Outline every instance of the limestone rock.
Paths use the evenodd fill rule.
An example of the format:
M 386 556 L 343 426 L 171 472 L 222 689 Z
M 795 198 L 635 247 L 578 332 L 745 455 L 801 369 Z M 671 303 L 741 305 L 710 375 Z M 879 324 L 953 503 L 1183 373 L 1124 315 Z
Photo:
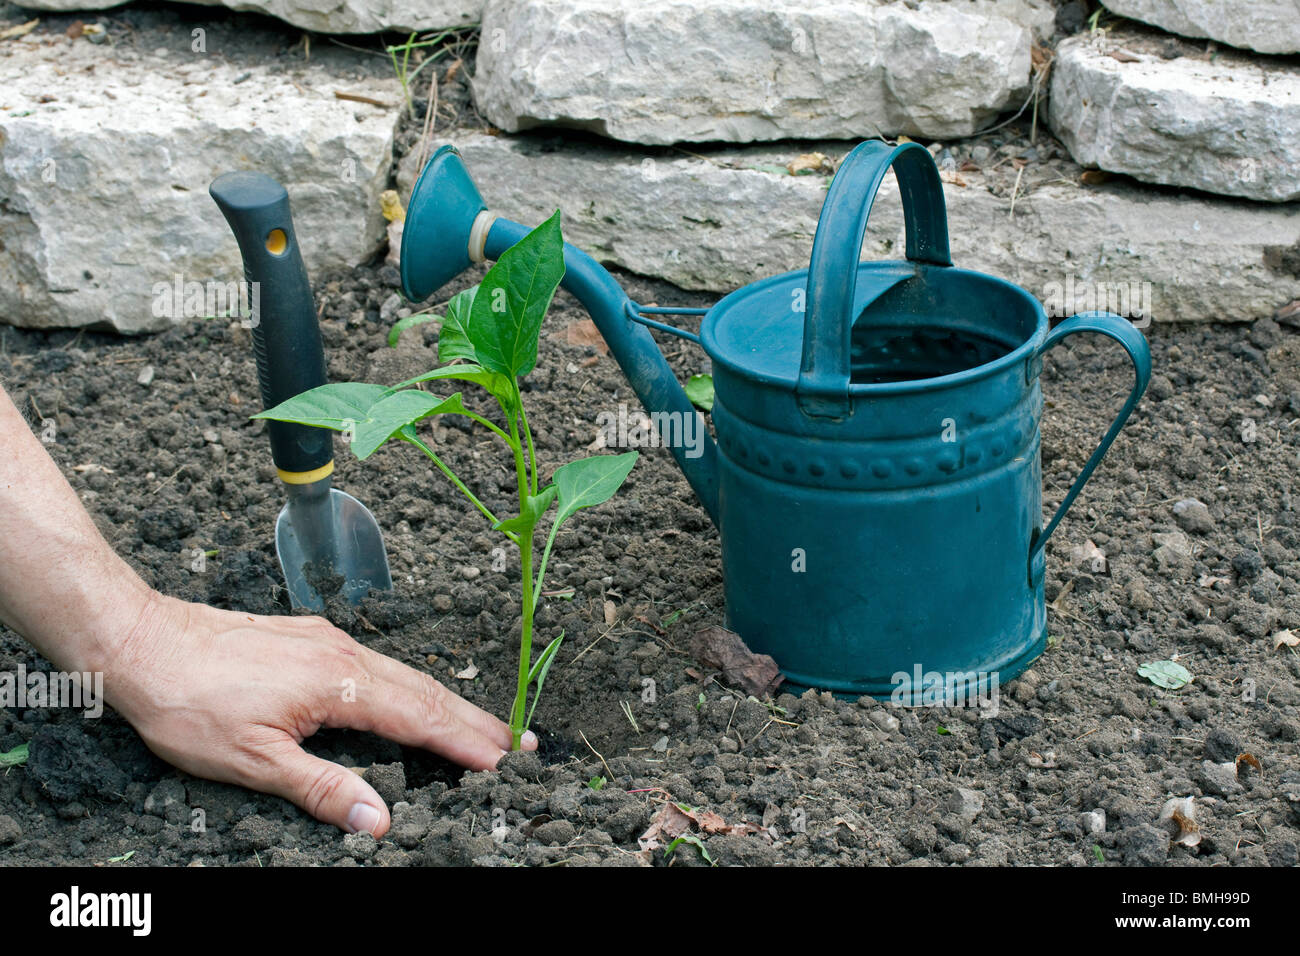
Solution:
M 238 250 L 228 226 L 206 190 L 217 174 L 236 168 L 260 170 L 286 184 L 308 271 L 352 266 L 371 256 L 385 233 L 378 199 L 390 174 L 392 137 L 402 96 L 395 80 L 338 79 L 320 67 L 238 66 L 220 57 L 141 56 L 132 51 L 33 35 L 0 45 L 0 225 L 0 321 L 27 327 L 107 327 L 123 332 L 153 331 L 175 320 L 224 315 L 243 273 Z M 391 103 L 389 108 L 334 98 L 336 89 Z M 175 292 L 200 288 L 198 297 Z
M 1049 117 L 1051 127 L 1078 162 L 1150 182 L 1260 200 L 1285 201 L 1300 199 L 1300 104 L 1300 68 L 1255 60 L 1239 54 L 1222 54 L 1211 61 L 1182 57 L 1168 61 L 1151 54 L 1133 54 L 1122 61 L 1111 56 L 1107 39 L 1075 38 L 1061 42 L 1052 72 Z
M 182 0 L 187 3 L 226 7 L 235 11 L 263 13 L 306 30 L 324 33 L 360 34 L 387 31 L 424 31 L 467 26 L 477 22 L 482 8 L 482 0 L 332 0 L 328 4 L 316 0 Z M 118 7 L 129 0 L 23 0 L 22 6 L 37 10 L 60 11 L 103 10 Z
M 1104 5 L 1114 13 L 1150 24 L 1185 37 L 1210 39 L 1263 53 L 1283 54 L 1300 52 L 1300 5 L 1294 0 L 1103 0 Z
M 1028 90 L 1034 21 L 1024 13 L 1040 5 L 989 2 L 849 3 L 838 0 L 667 0 L 652 5 L 637 0 L 489 0 L 484 10 L 474 91 L 480 111 L 508 132 L 553 124 L 592 131 L 617 139 L 647 144 L 701 141 L 752 142 L 798 137 L 835 138 L 906 134 L 940 138 L 970 135 L 1005 109 L 1020 107 Z M 1023 15 L 1029 27 L 1007 16 Z
M 763 277 L 806 266 L 828 179 L 825 175 L 789 176 L 782 167 L 806 148 L 763 146 L 710 150 L 701 158 L 629 148 L 466 133 L 453 137 L 488 206 L 508 217 L 532 226 L 561 207 L 566 238 L 605 263 L 666 280 L 684 288 L 725 292 Z M 1087 302 L 1080 288 L 1102 292 L 1138 279 L 1149 286 L 1151 312 L 1157 321 L 1244 321 L 1272 314 L 1279 305 L 1300 297 L 1300 273 L 1269 264 L 1300 242 L 1300 216 L 1295 205 L 1279 206 L 1150 191 L 1120 182 L 1091 187 L 1050 181 L 1021 193 L 1011 218 L 1008 199 L 989 192 L 982 173 L 962 173 L 967 185 L 945 184 L 953 258 L 956 265 L 1001 276 L 1050 301 L 1067 279 L 1074 303 Z M 888 177 L 872 212 L 862 257 L 896 258 L 903 246 L 902 214 L 893 177 Z M 399 183 L 405 200 L 418 172 L 410 156 L 399 166 Z M 839 161 L 853 144 L 820 142 L 817 147 Z

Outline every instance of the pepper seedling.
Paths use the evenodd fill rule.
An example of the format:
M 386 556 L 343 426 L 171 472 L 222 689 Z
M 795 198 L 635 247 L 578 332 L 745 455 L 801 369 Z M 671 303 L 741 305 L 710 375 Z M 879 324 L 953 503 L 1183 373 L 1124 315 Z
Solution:
M 559 211 L 505 252 L 480 282 L 449 300 L 438 337 L 439 367 L 391 387 L 362 383 L 329 384 L 311 389 L 253 417 L 291 422 L 343 432 L 357 458 L 366 459 L 391 439 L 416 446 L 519 552 L 521 571 L 521 635 L 516 692 L 509 719 L 513 749 L 519 749 L 522 735 L 528 728 L 548 672 L 563 641 L 563 632 L 548 644 L 536 660 L 532 659 L 533 622 L 549 557 L 560 526 L 578 511 L 607 502 L 623 483 L 637 460 L 637 452 L 581 458 L 558 467 L 545 487 L 539 482 L 539 465 L 520 389 L 520 379 L 536 367 L 540 327 L 565 271 Z M 425 419 L 444 414 L 464 415 L 498 437 L 513 454 L 518 494 L 519 514 L 499 519 L 417 433 L 417 425 Z M 460 391 L 442 399 L 421 389 L 421 384 L 446 379 L 468 382 L 484 389 L 499 403 L 505 428 L 465 407 Z M 534 574 L 534 535 L 553 504 L 557 508 Z M 392 345 L 406 329 L 437 317 L 429 313 L 417 313 L 399 321 L 389 336 Z M 528 704 L 528 689 L 535 685 L 532 703 Z

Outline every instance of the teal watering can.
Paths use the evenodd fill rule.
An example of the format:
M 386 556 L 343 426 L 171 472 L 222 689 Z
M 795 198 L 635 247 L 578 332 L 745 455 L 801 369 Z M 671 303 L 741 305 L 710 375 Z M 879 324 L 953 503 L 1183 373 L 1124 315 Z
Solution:
M 894 147 L 872 140 L 853 149 L 834 176 L 822 209 L 809 268 L 764 279 L 733 292 L 708 309 L 648 308 L 632 301 L 608 272 L 582 251 L 566 244 L 564 287 L 585 305 L 642 403 L 656 423 L 680 423 L 697 414 L 650 335 L 651 327 L 699 343 L 713 361 L 716 444 L 689 445 L 665 432 L 665 442 L 720 532 L 727 621 L 753 651 L 773 655 L 790 686 L 918 703 L 986 702 L 999 684 L 1021 673 L 1045 648 L 1044 547 L 1138 402 L 1150 376 L 1150 353 L 1143 335 L 1127 320 L 1109 313 L 1078 314 L 1052 329 L 1044 309 L 1029 293 L 1004 280 L 951 266 L 942 183 L 929 152 L 913 142 Z M 1042 524 L 1039 375 L 1044 352 L 1071 334 L 1098 332 L 1119 342 L 1133 362 L 1136 382 L 1118 415 L 1047 525 Z M 443 147 L 429 160 L 414 189 L 404 228 L 400 271 L 406 297 L 420 302 L 475 261 L 494 260 L 529 230 L 488 210 L 454 147 Z M 906 227 L 906 260 L 858 262 L 873 199 L 891 166 L 899 182 Z M 674 314 L 702 314 L 699 337 L 658 318 Z

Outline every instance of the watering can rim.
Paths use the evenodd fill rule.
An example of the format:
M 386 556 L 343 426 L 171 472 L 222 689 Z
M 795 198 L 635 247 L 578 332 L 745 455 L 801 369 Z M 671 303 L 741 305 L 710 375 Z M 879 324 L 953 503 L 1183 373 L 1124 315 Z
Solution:
M 1034 311 L 1036 319 L 1033 333 L 1012 350 L 992 360 L 973 367 L 945 375 L 894 382 L 848 384 L 848 396 L 865 398 L 917 393 L 964 385 L 989 377 L 1028 359 L 1038 352 L 1050 329 L 1050 321 L 1043 305 L 1021 286 L 991 274 L 952 266 L 934 266 L 907 260 L 862 260 L 858 266 L 859 272 L 888 267 L 902 266 L 912 271 L 934 269 L 944 275 L 968 277 L 995 286 L 1018 297 Z M 741 366 L 730 358 L 717 342 L 716 329 L 721 316 L 730 310 L 743 307 L 744 299 L 786 282 L 804 287 L 809 270 L 805 267 L 757 280 L 729 293 L 713 305 L 701 320 L 699 343 L 711 360 L 733 374 L 752 382 L 777 387 L 795 393 L 801 372 L 796 367 L 790 376 L 776 375 Z

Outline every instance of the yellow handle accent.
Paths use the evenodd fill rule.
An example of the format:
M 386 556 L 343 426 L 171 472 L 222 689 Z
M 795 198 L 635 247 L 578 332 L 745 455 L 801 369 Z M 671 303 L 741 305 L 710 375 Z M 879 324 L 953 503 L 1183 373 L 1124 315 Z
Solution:
M 330 476 L 334 470 L 334 461 L 332 460 L 325 465 L 313 470 L 305 472 L 290 472 L 277 468 L 277 473 L 280 479 L 287 484 L 300 485 L 310 484 Z

